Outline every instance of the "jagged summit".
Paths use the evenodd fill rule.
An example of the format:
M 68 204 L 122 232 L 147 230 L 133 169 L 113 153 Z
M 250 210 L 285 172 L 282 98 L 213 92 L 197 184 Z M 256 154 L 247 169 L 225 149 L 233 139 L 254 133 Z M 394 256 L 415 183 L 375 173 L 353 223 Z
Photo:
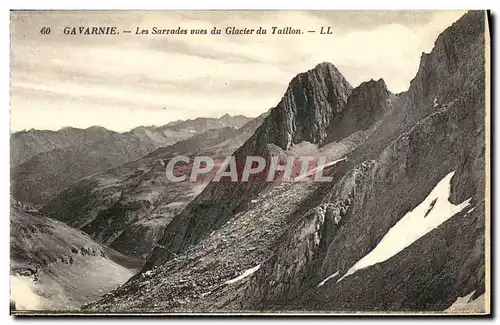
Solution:
M 353 89 L 342 112 L 333 119 L 328 129 L 328 135 L 324 142 L 327 143 L 341 139 L 356 131 L 368 129 L 384 116 L 389 110 L 391 106 L 391 101 L 393 94 L 388 90 L 384 80 L 381 78 L 376 81 L 371 79 L 362 83 L 357 87 Z
M 363 82 L 357 87 L 355 89 L 364 89 L 362 90 L 366 89 L 377 88 L 383 91 L 389 92 L 389 91 L 385 82 L 383 78 L 379 78 L 379 79 L 375 81 L 373 78 L 368 81 Z
M 252 119 L 240 114 L 234 115 L 227 113 L 218 118 L 218 121 L 226 125 L 237 128 L 243 125 L 247 122 L 251 120 Z
M 314 68 L 310 70 L 325 69 L 334 69 L 338 71 L 335 65 L 329 62 L 325 61 L 326 62 L 321 62 L 317 64 Z
M 299 74 L 292 79 L 283 97 L 276 107 L 270 114 L 256 136 L 257 146 L 262 148 L 265 143 L 273 143 L 286 150 L 292 145 L 304 141 L 319 143 L 327 136 L 326 132 L 331 120 L 342 110 L 352 89 L 350 84 L 332 63 L 319 63 L 314 69 Z
M 303 79 L 307 77 L 312 78 L 323 80 L 328 80 L 337 83 L 346 85 L 346 84 L 350 86 L 345 78 L 335 65 L 329 62 L 322 62 L 318 64 L 313 68 L 308 70 L 300 73 L 292 79 L 289 85 L 289 90 L 291 85 L 293 85 Z

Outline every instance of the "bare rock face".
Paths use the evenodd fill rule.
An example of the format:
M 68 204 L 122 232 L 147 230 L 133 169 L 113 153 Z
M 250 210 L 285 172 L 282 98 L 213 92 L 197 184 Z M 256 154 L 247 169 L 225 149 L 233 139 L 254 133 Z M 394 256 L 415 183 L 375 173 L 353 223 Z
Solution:
M 295 301 L 287 307 L 293 309 L 352 311 L 421 310 L 444 310 L 458 298 L 474 292 L 474 299 L 484 294 L 484 106 L 484 63 L 480 57 L 473 68 L 470 63 L 454 62 L 459 66 L 449 78 L 458 80 L 466 71 L 475 77 L 474 84 L 464 84 L 456 91 L 446 92 L 455 95 L 449 102 L 439 104 L 429 113 L 370 160 L 362 161 L 366 156 L 354 153 L 351 161 L 353 169 L 337 182 L 319 205 L 311 207 L 280 239 L 275 251 L 247 285 L 244 301 L 255 301 L 235 306 L 258 310 L 283 308 L 284 302 Z M 373 251 L 387 233 L 405 215 L 422 202 L 436 184 L 450 171 L 455 171 L 450 192 L 445 198 L 454 204 L 470 202 L 466 209 L 462 210 L 435 230 L 386 261 L 364 269 L 346 278 L 342 278 L 355 263 Z M 467 15 L 453 26 L 462 30 L 472 30 L 483 24 L 483 13 Z M 440 42 L 446 42 L 457 30 L 447 30 L 440 37 Z M 482 32 L 468 40 L 473 44 L 482 44 Z M 432 61 L 443 54 L 433 51 L 428 58 Z M 436 78 L 441 72 L 436 70 L 431 78 Z M 412 110 L 408 107 L 412 114 L 423 114 Z M 427 213 L 434 208 L 430 203 Z M 360 177 L 352 178 L 355 173 Z
M 340 114 L 337 114 L 331 123 L 328 129 L 328 137 L 322 142 L 327 143 L 333 141 L 337 141 L 346 137 L 352 133 L 361 130 L 365 130 L 369 128 L 384 117 L 393 107 L 393 102 L 394 95 L 388 90 L 384 80 L 380 79 L 377 81 L 371 80 L 363 83 L 354 89 L 349 97 L 346 105 Z
M 414 244 L 410 250 L 400 254 L 397 258 L 369 268 L 343 280 L 341 284 L 335 283 L 355 263 L 374 249 L 388 231 L 408 212 L 414 209 L 427 195 L 435 184 L 449 172 L 460 168 L 461 163 L 456 159 L 457 155 L 484 161 L 484 154 L 468 135 L 476 126 L 472 123 L 463 123 L 461 131 L 453 129 L 458 121 L 468 114 L 464 107 L 481 110 L 484 103 L 479 95 L 477 105 L 463 98 L 446 108 L 442 108 L 417 124 L 409 132 L 402 135 L 381 153 L 377 159 L 365 161 L 356 166 L 336 183 L 320 204 L 306 212 L 284 235 L 271 258 L 269 258 L 247 287 L 247 300 L 257 299 L 252 308 L 259 309 L 267 306 L 297 299 L 297 305 L 315 310 L 326 310 L 331 309 L 340 311 L 357 310 L 425 310 L 431 306 L 437 310 L 445 309 L 452 296 L 463 296 L 474 290 L 479 297 L 484 291 L 484 284 L 479 280 L 484 273 L 484 264 L 482 247 L 484 239 L 481 235 L 484 197 L 476 188 L 484 187 L 484 178 L 473 179 L 455 174 L 452 182 L 461 186 L 452 188 L 450 199 L 457 204 L 471 198 L 471 205 L 464 211 L 446 223 L 437 234 L 432 235 L 429 240 L 421 240 Z M 370 295 L 359 294 L 359 286 L 366 281 L 370 281 Z M 413 285 L 411 294 L 406 286 L 400 286 L 405 276 L 411 277 Z M 462 187 L 467 187 L 469 192 L 456 201 L 452 199 Z M 391 304 L 398 299 L 390 298 L 391 295 L 414 295 L 413 299 L 406 296 L 396 305 Z M 434 247 L 440 247 L 440 263 L 436 268 Z M 431 281 L 441 289 L 426 288 L 425 281 Z M 337 273 L 333 279 L 321 285 L 322 281 Z M 384 281 L 376 278 L 384 273 Z M 304 292 L 309 292 L 306 298 L 302 296 Z M 467 138 L 468 144 L 460 143 Z M 436 301 L 425 301 L 431 297 Z M 449 286 L 446 290 L 440 286 Z M 441 279 L 440 274 L 447 274 Z M 420 262 L 409 262 L 413 259 Z
M 285 150 L 289 149 L 291 145 L 306 141 L 313 143 L 320 143 L 325 139 L 331 120 L 342 111 L 352 90 L 352 88 L 335 66 L 329 63 L 321 63 L 313 69 L 298 75 L 291 81 L 287 90 L 279 104 L 271 112 L 270 116 L 265 122 L 257 135 L 256 149 L 267 143 L 273 143 Z
M 477 72 L 476 67 L 484 62 L 484 23 L 478 25 L 477 21 L 484 20 L 484 13 L 480 11 L 471 11 L 444 31 L 437 39 L 433 50 L 428 54 L 422 53 L 420 64 L 417 75 L 411 82 L 407 95 L 407 109 L 409 121 L 414 122 L 440 105 L 448 103 L 455 99 L 463 88 L 477 87 L 477 79 L 481 77 Z

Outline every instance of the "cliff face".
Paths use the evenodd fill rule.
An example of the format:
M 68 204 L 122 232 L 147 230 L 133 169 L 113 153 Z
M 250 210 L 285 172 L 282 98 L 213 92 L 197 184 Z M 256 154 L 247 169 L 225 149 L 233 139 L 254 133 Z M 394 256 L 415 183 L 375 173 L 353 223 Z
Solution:
M 482 76 L 477 70 L 478 65 L 484 64 L 484 24 L 477 24 L 478 21 L 484 19 L 484 13 L 479 11 L 471 11 L 439 35 L 431 52 L 427 54 L 422 53 L 419 69 L 415 77 L 411 82 L 407 95 L 406 109 L 409 121 L 414 122 L 426 114 L 432 112 L 435 107 L 448 103 L 460 96 L 460 91 L 465 88 L 477 87 L 477 82 Z
M 408 133 L 404 133 L 373 160 L 367 160 L 356 166 L 329 190 L 321 203 L 307 211 L 281 238 L 274 254 L 262 266 L 247 288 L 247 298 L 252 297 L 258 299 L 253 308 L 259 309 L 269 305 L 297 299 L 297 304 L 311 309 L 344 311 L 349 310 L 443 310 L 459 296 L 464 296 L 475 290 L 476 297 L 484 293 L 484 258 L 476 247 L 484 246 L 484 174 L 479 175 L 480 165 L 484 166 L 484 149 L 470 134 L 484 136 L 482 128 L 469 118 L 469 110 L 478 111 L 484 109 L 484 96 L 469 93 L 449 106 L 441 108 L 414 126 Z M 408 213 L 421 204 L 440 180 L 452 171 L 451 190 L 443 198 L 456 205 L 467 202 L 461 210 L 432 234 L 417 241 L 406 250 L 402 247 L 397 247 L 401 252 L 394 257 L 362 270 L 336 283 L 357 262 L 374 250 L 391 229 Z M 427 213 L 432 210 L 437 201 L 430 201 L 419 210 Z M 408 236 L 416 229 L 406 228 L 398 236 Z M 359 293 L 359 286 L 369 286 L 370 294 Z M 477 165 L 478 169 L 475 179 L 473 170 L 464 165 Z M 325 284 L 317 286 L 334 274 Z M 428 218 L 439 218 L 429 213 Z M 379 280 L 382 273 L 385 281 Z M 460 131 L 454 128 L 460 124 Z M 397 246 L 399 242 L 395 241 L 392 245 Z M 433 283 L 430 288 L 425 283 Z M 428 301 L 430 296 L 436 301 Z
M 313 69 L 298 75 L 291 81 L 282 99 L 272 111 L 262 126 L 255 135 L 254 151 L 268 143 L 273 143 L 285 150 L 289 149 L 292 145 L 305 141 L 313 143 L 321 143 L 326 137 L 331 120 L 341 113 L 351 92 L 352 88 L 335 66 L 329 63 L 321 63 Z M 244 146 L 241 151 L 252 152 Z
M 382 119 L 393 107 L 394 95 L 388 90 L 384 80 L 380 79 L 377 81 L 371 80 L 363 83 L 354 89 L 349 97 L 346 105 L 342 112 L 333 119 L 328 129 L 328 135 L 322 143 L 326 143 L 340 140 L 359 130 L 366 130 L 373 126 L 378 121 Z
M 387 88 L 383 80 L 365 82 L 353 90 L 333 65 L 324 63 L 292 80 L 283 98 L 252 137 L 234 153 L 239 161 L 249 155 L 265 155 L 266 144 L 272 143 L 286 151 L 303 140 L 322 145 L 342 139 L 354 132 L 375 126 L 375 131 L 354 153 L 352 159 L 360 161 L 376 155 L 420 119 L 451 103 L 465 89 L 481 89 L 481 83 L 485 76 L 476 70 L 485 64 L 478 53 L 482 53 L 483 29 L 477 22 L 482 19 L 481 13 L 472 12 L 446 30 L 438 39 L 435 47 L 426 60 L 432 64 L 422 63 L 408 91 L 396 97 Z M 146 265 L 145 269 L 174 257 L 229 220 L 253 197 L 270 184 L 257 180 L 249 183 L 216 184 L 212 183 L 167 226 L 157 248 Z M 455 37 L 462 47 L 448 46 Z M 476 116 L 475 123 L 481 123 L 480 116 Z
M 212 311 L 444 311 L 460 297 L 485 298 L 485 129 L 484 12 L 470 12 L 440 35 L 432 52 L 424 56 L 416 76 L 407 92 L 393 96 L 381 81 L 370 81 L 356 88 L 338 111 L 318 100 L 307 117 L 297 118 L 300 105 L 279 106 L 293 98 L 295 104 L 310 102 L 296 98 L 320 98 L 315 95 L 301 97 L 286 95 L 257 131 L 235 154 L 242 155 L 271 151 L 281 156 L 300 141 L 308 141 L 322 145 L 327 152 L 331 143 L 340 142 L 369 127 L 370 132 L 361 132 L 365 138 L 348 152 L 346 158 L 331 169 L 332 182 L 286 183 L 267 185 L 258 182 L 243 184 L 211 184 L 170 223 L 140 276 L 135 277 L 110 295 L 85 307 L 91 310 Z M 334 114 L 325 120 L 315 115 L 317 105 Z M 362 130 L 342 130 L 343 120 Z M 298 94 L 307 93 L 307 89 L 292 88 Z
M 425 95 L 416 100 L 416 94 L 427 94 L 432 90 L 426 85 L 419 89 L 415 81 L 406 95 L 408 115 L 414 119 L 427 114 L 371 160 L 364 160 L 363 154 L 353 158 L 351 171 L 334 184 L 321 203 L 303 214 L 282 236 L 273 255 L 261 267 L 245 288 L 244 301 L 236 303 L 233 308 L 248 307 L 248 301 L 254 300 L 251 308 L 282 308 L 284 301 L 295 301 L 287 308 L 294 309 L 353 311 L 368 310 L 444 310 L 458 298 L 473 293 L 473 300 L 484 294 L 484 205 L 484 135 L 484 65 L 483 38 L 484 14 L 473 12 L 465 16 L 440 36 L 433 51 L 426 58 L 427 62 L 442 62 L 443 58 L 454 58 L 456 47 L 442 53 L 443 46 L 458 38 L 458 43 L 464 42 L 459 58 L 445 63 L 431 71 L 424 63 L 417 74 L 416 81 L 423 77 L 437 82 L 433 95 L 440 94 L 445 101 L 432 106 L 432 111 L 424 106 L 417 108 L 407 103 L 424 105 Z M 426 222 L 426 218 L 438 218 L 450 212 L 452 205 L 459 207 L 451 216 L 427 230 L 423 236 L 405 246 L 401 242 Z M 442 198 L 432 197 L 438 186 L 448 176 L 449 188 L 442 193 Z M 432 214 L 437 202 L 447 202 L 451 206 Z M 395 252 L 377 260 L 375 256 L 395 247 Z M 478 55 L 471 63 L 464 48 Z M 371 259 L 373 264 L 361 263 Z M 466 75 L 465 82 L 457 83 Z

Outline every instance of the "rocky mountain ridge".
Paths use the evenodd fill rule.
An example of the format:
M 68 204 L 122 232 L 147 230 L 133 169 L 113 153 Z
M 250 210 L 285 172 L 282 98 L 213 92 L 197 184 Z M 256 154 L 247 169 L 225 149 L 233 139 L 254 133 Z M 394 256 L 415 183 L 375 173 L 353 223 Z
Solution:
M 272 110 L 252 136 L 239 148 L 234 153 L 236 161 L 244 161 L 246 156 L 263 156 L 268 157 L 282 154 L 296 143 L 307 141 L 318 143 L 326 138 L 326 132 L 332 119 L 341 112 L 346 103 L 352 88 L 335 66 L 329 63 L 321 63 L 314 68 L 293 78 L 290 83 L 281 101 Z M 162 260 L 171 258 L 199 240 L 205 235 L 225 222 L 243 204 L 269 184 L 262 179 L 247 183 L 211 183 L 186 208 L 167 225 L 163 238 L 158 244 L 167 249 L 159 248 L 155 249 L 147 266 L 157 263 L 156 259 Z M 269 144 L 273 144 L 276 148 L 270 150 Z M 240 176 L 242 167 L 240 164 L 238 173 Z M 205 215 L 214 215 L 206 219 Z M 189 223 L 192 229 L 186 228 Z M 251 195 L 244 194 L 252 192 Z
M 161 127 L 140 127 L 124 133 L 113 132 L 101 127 L 91 127 L 84 130 L 70 127 L 64 128 L 59 131 L 42 131 L 34 130 L 18 132 L 11 135 L 11 193 L 19 200 L 40 206 L 47 203 L 61 191 L 83 177 L 109 169 L 140 158 L 159 148 L 168 146 L 212 129 L 237 128 L 252 120 L 240 115 L 232 117 L 227 114 L 219 118 L 200 118 L 193 120 L 173 122 Z
M 172 122 L 162 126 L 140 126 L 126 132 L 118 132 L 112 131 L 100 126 L 93 126 L 83 129 L 72 127 L 64 127 L 57 131 L 32 129 L 15 132 L 11 134 L 11 166 L 16 166 L 28 160 L 34 155 L 52 150 L 78 146 L 84 146 L 105 138 L 113 134 L 120 134 L 134 136 L 143 141 L 151 142 L 158 147 L 170 145 L 199 133 L 202 133 L 210 129 L 218 129 L 224 127 L 238 128 L 253 119 L 240 115 L 233 116 L 225 114 L 219 118 L 198 118 L 191 120 L 180 120 Z

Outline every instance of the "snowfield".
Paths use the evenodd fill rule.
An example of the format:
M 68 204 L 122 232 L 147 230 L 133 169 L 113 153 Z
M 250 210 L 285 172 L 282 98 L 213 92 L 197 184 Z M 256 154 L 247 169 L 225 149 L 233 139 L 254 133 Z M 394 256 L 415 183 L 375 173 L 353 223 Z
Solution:
M 452 217 L 470 205 L 471 198 L 455 206 L 449 201 L 451 180 L 455 172 L 451 172 L 442 179 L 419 205 L 409 212 L 392 227 L 372 251 L 361 259 L 350 268 L 337 282 L 353 274 L 357 271 L 384 261 L 397 254 L 420 238 L 439 226 Z

